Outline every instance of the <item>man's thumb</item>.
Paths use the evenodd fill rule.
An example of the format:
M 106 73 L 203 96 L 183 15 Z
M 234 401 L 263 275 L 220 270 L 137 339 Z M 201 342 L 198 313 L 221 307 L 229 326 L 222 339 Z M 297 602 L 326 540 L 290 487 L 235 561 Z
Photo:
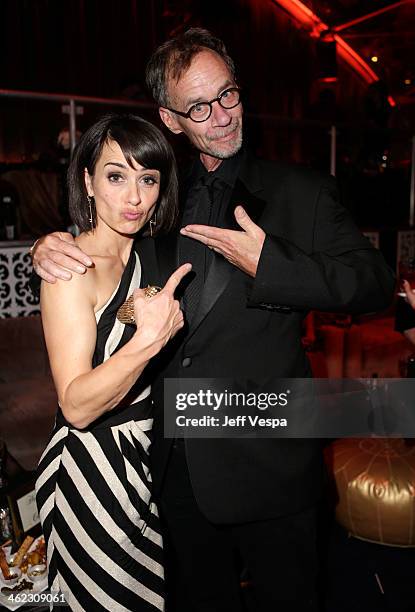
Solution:
M 244 208 L 240 205 L 238 205 L 235 209 L 234 213 L 235 217 L 236 220 L 240 227 L 246 231 L 247 231 L 252 228 L 253 224 L 254 225 L 248 214 L 246 212 Z

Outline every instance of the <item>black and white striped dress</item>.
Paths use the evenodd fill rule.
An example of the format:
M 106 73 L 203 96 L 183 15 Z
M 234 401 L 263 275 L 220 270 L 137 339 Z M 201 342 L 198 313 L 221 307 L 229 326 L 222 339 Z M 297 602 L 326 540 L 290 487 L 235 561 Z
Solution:
M 49 565 L 49 585 L 51 590 L 63 592 L 72 611 L 98 612 L 102 610 L 140 612 L 164 610 L 164 580 L 161 537 L 157 508 L 152 499 L 152 485 L 149 470 L 149 454 L 152 424 L 149 386 L 140 379 L 124 403 L 101 417 L 84 430 L 77 430 L 67 423 L 59 409 L 50 441 L 39 462 L 36 486 L 38 508 L 46 540 Z M 119 284 L 107 304 L 96 313 L 97 325 L 97 340 L 93 363 L 95 368 L 130 339 L 135 330 L 132 326 L 125 326 L 116 319 L 117 310 L 134 289 L 140 286 L 141 270 L 138 256 L 133 249 Z

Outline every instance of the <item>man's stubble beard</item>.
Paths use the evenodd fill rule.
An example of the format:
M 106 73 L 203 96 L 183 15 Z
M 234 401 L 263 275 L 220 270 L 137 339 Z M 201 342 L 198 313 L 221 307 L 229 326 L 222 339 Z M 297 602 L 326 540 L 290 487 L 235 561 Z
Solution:
M 215 148 L 215 139 L 211 139 L 209 149 L 206 153 L 218 159 L 227 159 L 232 157 L 238 153 L 242 146 L 243 140 L 242 122 L 238 119 L 238 125 L 236 139 L 234 142 L 232 147 L 224 150 L 219 146 Z

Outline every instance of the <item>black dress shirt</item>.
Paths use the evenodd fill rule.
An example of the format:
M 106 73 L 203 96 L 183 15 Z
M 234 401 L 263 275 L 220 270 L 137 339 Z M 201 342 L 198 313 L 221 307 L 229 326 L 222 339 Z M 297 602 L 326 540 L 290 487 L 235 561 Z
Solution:
M 241 165 L 242 153 L 240 152 L 231 158 L 223 160 L 215 171 L 208 172 L 199 159 L 194 162 L 189 181 L 190 185 L 184 209 L 181 226 L 196 224 L 224 227 L 225 214 L 234 185 Z M 179 240 L 179 256 L 180 264 L 190 262 L 193 267 L 184 294 L 183 305 L 187 320 L 191 321 L 197 309 L 203 285 L 207 277 L 212 260 L 216 256 L 220 256 L 197 240 L 180 235 Z

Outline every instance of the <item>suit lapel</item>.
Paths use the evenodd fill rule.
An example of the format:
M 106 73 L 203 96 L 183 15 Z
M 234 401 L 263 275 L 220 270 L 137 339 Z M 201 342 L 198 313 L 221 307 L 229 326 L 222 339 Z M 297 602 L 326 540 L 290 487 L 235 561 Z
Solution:
M 181 204 L 177 221 L 175 227 L 168 235 L 164 235 L 155 240 L 157 257 L 161 280 L 163 287 L 171 274 L 179 265 L 179 232 L 182 225 L 182 220 L 184 211 L 183 207 L 187 198 L 188 191 L 191 185 L 191 179 L 195 164 L 191 164 L 186 173 L 180 177 L 179 183 L 180 187 L 179 192 L 179 204 Z
M 156 252 L 157 256 L 158 266 L 160 274 L 160 283 L 163 287 L 172 273 L 179 265 L 178 242 L 178 231 L 174 230 L 168 234 L 155 239 Z
M 229 229 L 240 230 L 234 216 L 234 208 L 241 203 L 253 221 L 258 222 L 267 204 L 259 197 L 262 188 L 255 162 L 249 156 L 245 156 L 225 213 L 223 226 Z M 215 254 L 202 293 L 198 307 L 189 330 L 188 338 L 193 334 L 223 293 L 237 269 L 220 255 Z
M 145 287 L 149 285 L 160 285 L 160 275 L 155 254 L 155 241 L 149 237 L 145 237 L 143 238 L 137 238 L 135 242 L 135 249 L 139 256 L 142 271 L 141 276 L 140 287 Z
M 250 217 L 255 223 L 259 222 L 266 206 L 266 202 L 261 198 L 262 184 L 256 160 L 245 152 L 241 165 L 240 171 L 226 209 L 222 226 L 229 229 L 240 230 L 234 216 L 234 209 L 238 204 L 242 204 Z M 215 255 L 208 274 L 201 296 L 199 304 L 188 333 L 187 339 L 193 334 L 223 293 L 237 269 L 220 255 Z M 179 254 L 178 241 L 183 211 L 182 209 L 176 228 L 170 234 L 154 239 L 160 282 L 163 287 L 170 275 L 179 265 Z M 190 172 L 181 184 L 180 195 L 180 201 L 185 204 L 189 185 Z

